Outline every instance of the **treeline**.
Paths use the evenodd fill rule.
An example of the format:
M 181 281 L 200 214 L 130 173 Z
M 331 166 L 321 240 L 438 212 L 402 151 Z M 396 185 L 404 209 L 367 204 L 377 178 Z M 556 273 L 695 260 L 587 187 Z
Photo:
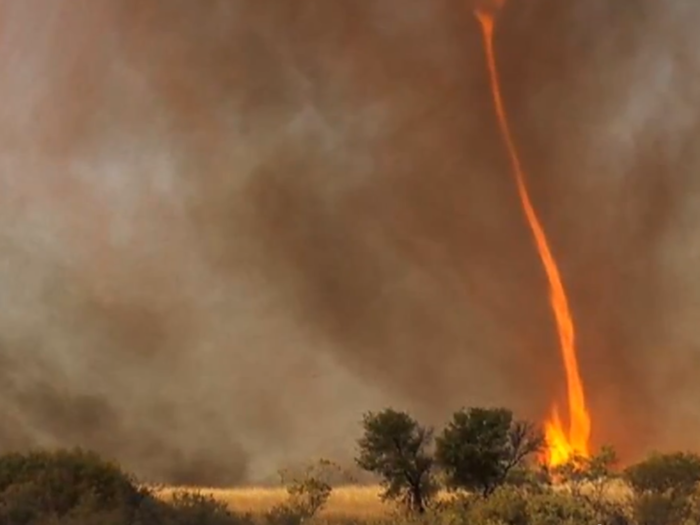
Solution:
M 654 454 L 637 464 L 619 470 L 614 449 L 605 446 L 590 458 L 574 458 L 568 463 L 550 471 L 536 460 L 545 445 L 541 431 L 533 423 L 515 418 L 509 409 L 472 408 L 457 411 L 440 431 L 421 424 L 408 413 L 389 409 L 365 414 L 357 444 L 356 465 L 376 475 L 383 486 L 382 499 L 396 503 L 397 513 L 380 518 L 343 519 L 342 524 L 429 525 L 700 525 L 700 457 L 690 452 Z M 92 453 L 77 449 L 0 455 L 0 525 L 300 525 L 304 523 L 331 523 L 320 515 L 333 491 L 331 479 L 339 467 L 325 460 L 312 465 L 296 476 L 284 477 L 288 499 L 260 516 L 233 512 L 222 503 L 196 492 L 179 491 L 165 501 L 151 489 L 140 485 L 130 473 Z
M 457 411 L 441 434 L 434 440 L 434 430 L 422 425 L 407 413 L 389 409 L 376 413 L 367 413 L 363 420 L 364 434 L 359 442 L 358 466 L 380 476 L 385 488 L 383 498 L 400 500 L 410 510 L 422 514 L 441 486 L 435 473 L 439 469 L 444 488 L 453 491 L 474 491 L 487 498 L 497 487 L 502 485 L 522 467 L 528 466 L 532 457 L 543 450 L 545 443 L 543 435 L 532 423 L 522 420 L 515 420 L 511 411 L 500 408 L 494 409 L 473 408 Z
M 379 476 L 384 487 L 383 498 L 399 502 L 408 511 L 422 516 L 429 510 L 442 517 L 449 516 L 458 522 L 485 525 L 577 525 L 581 524 L 648 525 L 700 525 L 700 456 L 691 452 L 655 453 L 640 463 L 619 470 L 617 454 L 611 446 L 605 446 L 590 457 L 574 456 L 565 464 L 550 469 L 540 461 L 546 444 L 543 432 L 531 422 L 515 419 L 511 411 L 503 408 L 470 408 L 457 411 L 438 436 L 432 428 L 422 425 L 408 413 L 390 409 L 365 415 L 363 422 L 364 435 L 358 441 L 357 465 Z M 435 498 L 441 489 L 453 497 L 446 499 Z

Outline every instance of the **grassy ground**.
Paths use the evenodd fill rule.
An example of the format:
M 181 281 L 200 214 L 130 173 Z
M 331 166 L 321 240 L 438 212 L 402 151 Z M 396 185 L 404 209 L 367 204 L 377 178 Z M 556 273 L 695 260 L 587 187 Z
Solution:
M 347 486 L 334 488 L 328 503 L 320 515 L 330 518 L 379 518 L 392 512 L 393 508 L 388 504 L 382 503 L 379 497 L 380 488 L 376 486 Z M 261 514 L 269 510 L 274 506 L 284 502 L 288 496 L 285 488 L 269 488 L 247 487 L 224 489 L 193 487 L 181 487 L 180 489 L 199 491 L 227 504 L 231 510 L 242 512 L 251 512 L 255 514 Z M 607 487 L 605 495 L 606 499 L 622 501 L 629 493 L 629 489 L 621 483 L 613 482 Z M 176 489 L 172 488 L 161 488 L 155 492 L 166 501 Z M 584 488 L 585 493 L 591 488 Z M 567 487 L 560 487 L 562 491 Z
M 326 517 L 374 518 L 387 514 L 393 509 L 390 505 L 382 503 L 379 497 L 380 487 L 372 486 L 348 486 L 334 488 L 328 504 L 321 514 Z M 199 491 L 227 504 L 231 510 L 260 514 L 285 501 L 288 496 L 285 488 L 267 488 L 247 487 L 224 489 L 193 487 L 181 487 L 180 489 Z M 167 500 L 176 489 L 170 488 L 163 488 L 156 491 L 158 495 Z

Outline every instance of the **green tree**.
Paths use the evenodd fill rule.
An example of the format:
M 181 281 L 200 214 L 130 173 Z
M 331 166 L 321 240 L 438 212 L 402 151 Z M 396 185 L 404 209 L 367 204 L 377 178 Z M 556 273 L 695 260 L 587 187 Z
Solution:
M 436 460 L 445 472 L 448 487 L 452 489 L 476 490 L 486 497 L 505 482 L 510 472 L 525 461 L 529 456 L 542 450 L 544 438 L 541 432 L 530 422 L 514 420 L 512 411 L 502 408 L 471 408 L 458 411 L 436 441 Z
M 369 412 L 363 418 L 363 435 L 358 442 L 359 452 L 356 462 L 360 468 L 376 474 L 381 478 L 384 491 L 381 498 L 402 501 L 409 509 L 418 513 L 424 513 L 427 505 L 436 492 L 436 485 L 432 476 L 433 458 L 428 449 L 432 441 L 433 430 L 421 425 L 407 413 L 394 410 L 390 408 L 377 413 Z

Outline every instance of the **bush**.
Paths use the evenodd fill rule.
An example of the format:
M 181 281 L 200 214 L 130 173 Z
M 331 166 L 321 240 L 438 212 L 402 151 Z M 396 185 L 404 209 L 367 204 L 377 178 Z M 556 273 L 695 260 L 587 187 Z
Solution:
M 600 523 L 598 514 L 588 501 L 566 493 L 550 492 L 534 495 L 528 499 L 527 508 L 529 519 L 528 525 L 596 525 Z
M 315 464 L 310 465 L 299 475 L 291 475 L 285 471 L 280 473 L 281 481 L 287 487 L 288 498 L 286 502 L 276 506 L 266 516 L 268 522 L 281 525 L 296 525 L 313 517 L 324 508 L 332 493 L 332 488 L 330 480 L 333 474 L 343 473 L 341 468 L 327 460 L 322 459 Z
M 211 496 L 189 491 L 179 491 L 174 494 L 169 505 L 160 512 L 168 518 L 164 520 L 167 525 L 237 525 L 251 522 L 251 518 L 245 515 L 239 516 L 229 511 L 225 503 L 216 500 Z
M 679 452 L 670 454 L 654 454 L 645 460 L 626 469 L 624 473 L 624 477 L 634 491 L 638 494 L 669 494 L 680 497 L 687 497 L 694 493 L 700 480 L 700 456 L 691 453 Z
M 693 513 L 693 501 L 700 478 L 700 457 L 691 453 L 678 452 L 669 454 L 653 454 L 645 460 L 626 469 L 622 475 L 632 489 L 635 496 L 631 503 L 632 512 L 635 522 L 639 525 L 680 525 L 689 521 Z
M 94 453 L 77 449 L 51 452 L 33 452 L 26 454 L 8 454 L 0 457 L 0 523 L 7 525 L 240 525 L 252 523 L 251 517 L 234 515 L 227 510 L 224 504 L 197 493 L 177 492 L 170 503 L 164 503 L 153 496 L 148 490 L 138 487 L 133 477 L 123 471 L 115 464 L 102 459 Z
M 456 500 L 459 510 L 452 509 L 452 522 L 474 525 L 597 525 L 601 523 L 596 512 L 588 502 L 567 493 L 544 490 L 533 492 L 510 486 L 503 486 L 496 489 L 487 497 L 480 495 L 465 496 Z
M 471 504 L 467 506 L 467 515 L 470 521 L 477 523 L 497 523 L 505 525 L 529 525 L 529 518 L 527 504 L 528 496 L 525 491 L 512 487 L 503 487 L 498 489 L 488 498 L 479 497 L 471 498 Z
M 546 467 L 541 465 L 519 465 L 508 472 L 504 484 L 510 486 L 523 489 L 532 492 L 539 492 L 550 489 L 552 482 L 551 477 Z
M 89 508 L 99 509 L 104 512 L 127 515 L 137 509 L 147 494 L 137 488 L 131 477 L 114 464 L 101 459 L 95 454 L 77 449 L 72 451 L 42 452 L 33 452 L 25 455 L 11 454 L 0 456 L 0 521 L 20 525 L 33 522 L 41 516 L 53 516 L 60 518 L 78 510 Z
M 690 503 L 686 498 L 669 494 L 649 493 L 645 493 L 635 497 L 631 504 L 632 508 L 632 515 L 636 525 L 680 525 L 685 523 L 690 513 Z

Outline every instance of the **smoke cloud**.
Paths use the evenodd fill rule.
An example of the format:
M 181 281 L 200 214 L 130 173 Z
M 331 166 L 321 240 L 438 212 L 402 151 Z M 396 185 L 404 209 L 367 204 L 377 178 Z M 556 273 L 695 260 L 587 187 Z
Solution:
M 544 274 L 523 217 L 493 113 L 479 28 L 466 2 L 453 0 L 379 0 L 375 2 L 210 1 L 206 4 L 169 0 L 73 1 L 70 6 L 46 0 L 0 0 L 0 368 L 0 449 L 83 445 L 115 457 L 147 479 L 186 483 L 225 484 L 263 480 L 283 464 L 322 455 L 350 456 L 361 412 L 393 403 L 436 423 L 461 405 L 508 405 L 525 417 L 541 418 L 565 389 Z M 595 442 L 614 444 L 629 461 L 652 448 L 689 447 L 700 420 L 691 400 L 699 393 L 692 374 L 700 360 L 696 329 L 700 289 L 697 273 L 700 182 L 697 177 L 699 35 L 694 26 L 700 7 L 689 1 L 532 0 L 506 3 L 497 20 L 495 38 L 504 95 L 534 199 L 562 271 L 577 325 L 582 372 L 592 409 Z

